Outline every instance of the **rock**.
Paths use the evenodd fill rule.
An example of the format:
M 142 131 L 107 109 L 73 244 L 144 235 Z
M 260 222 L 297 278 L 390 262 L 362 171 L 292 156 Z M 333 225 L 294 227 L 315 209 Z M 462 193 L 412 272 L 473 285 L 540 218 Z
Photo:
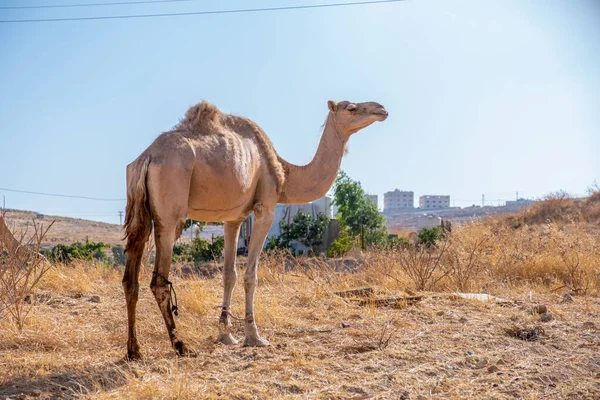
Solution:
M 93 296 L 88 300 L 91 302 L 96 303 L 100 303 L 101 301 L 100 297 L 96 295 L 94 296 Z
M 499 369 L 496 365 L 492 365 L 487 368 L 488 373 L 494 373 L 499 371 Z
M 346 328 L 350 327 L 350 325 L 345 323 L 346 322 L 341 321 L 340 323 L 340 327 L 342 328 Z
M 548 312 L 547 312 L 540 315 L 540 321 L 543 322 L 548 322 L 552 320 L 553 318 L 552 314 Z
M 435 314 L 438 316 L 442 316 L 446 313 L 443 311 L 439 311 Z
M 532 314 L 543 314 L 548 312 L 548 309 L 546 305 L 540 305 L 533 307 L 531 311 Z
M 468 322 L 467 318 L 465 318 L 464 316 L 460 318 L 459 321 L 459 322 L 464 323 Z
M 570 294 L 566 293 L 567 294 L 564 294 L 563 298 L 560 303 L 563 304 L 567 303 L 571 303 L 575 301 L 574 300 L 572 296 Z
M 479 361 L 473 366 L 477 369 L 479 369 L 483 368 L 488 365 L 488 360 L 486 359 L 484 359 Z
M 582 328 L 585 329 L 596 329 L 596 325 L 592 322 L 588 322 L 590 321 L 582 323 Z
M 496 363 L 498 365 L 505 365 L 506 363 L 503 359 L 499 359 Z

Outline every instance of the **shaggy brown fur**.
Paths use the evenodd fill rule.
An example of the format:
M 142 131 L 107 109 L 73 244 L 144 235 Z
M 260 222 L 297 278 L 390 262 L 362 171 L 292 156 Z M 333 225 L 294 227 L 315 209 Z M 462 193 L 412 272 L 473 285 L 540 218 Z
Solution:
M 206 101 L 203 101 L 190 107 L 181 121 L 172 130 L 180 132 L 183 136 L 192 135 L 201 135 L 207 131 L 207 124 L 212 126 L 217 131 L 225 129 L 229 132 L 252 132 L 257 140 L 262 152 L 268 163 L 270 172 L 276 177 L 277 188 L 277 192 L 280 193 L 285 180 L 285 174 L 277 153 L 272 143 L 265 132 L 255 123 L 247 118 L 221 112 L 216 106 Z

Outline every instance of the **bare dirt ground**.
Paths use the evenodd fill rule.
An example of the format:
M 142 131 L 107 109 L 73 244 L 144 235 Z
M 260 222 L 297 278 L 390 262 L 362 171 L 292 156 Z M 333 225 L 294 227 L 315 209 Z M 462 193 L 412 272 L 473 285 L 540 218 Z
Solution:
M 127 327 L 125 303 L 120 283 L 121 271 L 89 265 L 58 267 L 47 274 L 36 296 L 36 306 L 23 331 L 17 333 L 7 319 L 0 321 L 0 399 L 100 398 L 138 399 L 161 398 L 219 399 L 466 399 L 600 399 L 600 298 L 589 296 L 573 296 L 573 302 L 561 303 L 564 292 L 536 288 L 500 288 L 491 293 L 510 301 L 506 303 L 452 298 L 448 293 L 426 294 L 418 304 L 393 307 L 362 306 L 333 294 L 337 290 L 368 286 L 385 296 L 400 292 L 404 285 L 394 281 L 384 283 L 370 271 L 320 276 L 278 272 L 276 265 L 267 263 L 261 267 L 256 302 L 256 316 L 260 331 L 272 344 L 265 348 L 228 347 L 215 343 L 222 288 L 220 277 L 208 280 L 173 278 L 181 311 L 176 320 L 181 335 L 198 354 L 195 358 L 178 358 L 170 347 L 163 321 L 149 287 L 149 273 L 143 270 L 138 315 L 138 336 L 145 359 L 138 362 L 125 362 Z M 505 330 L 515 325 L 528 328 L 542 327 L 538 340 L 528 341 L 510 336 Z M 545 304 L 554 317 L 548 322 L 541 322 L 538 315 L 529 313 L 533 306 Z M 243 311 L 243 284 L 237 283 L 233 312 L 239 316 Z M 238 339 L 244 335 L 241 322 L 235 322 Z

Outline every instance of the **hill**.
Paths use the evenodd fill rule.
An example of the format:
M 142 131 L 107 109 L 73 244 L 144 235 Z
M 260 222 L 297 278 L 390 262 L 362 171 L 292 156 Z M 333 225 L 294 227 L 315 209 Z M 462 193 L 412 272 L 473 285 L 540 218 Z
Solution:
M 44 246 L 52 246 L 59 243 L 66 244 L 70 244 L 76 242 L 84 242 L 87 240 L 97 242 L 102 242 L 114 245 L 123 243 L 122 239 L 123 233 L 122 229 L 120 225 L 88 220 L 83 219 L 46 215 L 31 211 L 13 210 L 7 209 L 5 217 L 10 229 L 17 234 L 31 228 L 34 220 L 46 227 L 54 221 L 53 225 L 46 235 L 42 244 Z
M 37 223 L 41 223 L 46 227 L 53 221 L 55 221 L 45 237 L 42 246 L 53 246 L 59 243 L 64 244 L 71 244 L 75 242 L 83 242 L 87 241 L 102 242 L 113 245 L 124 244 L 122 238 L 124 233 L 122 229 L 121 225 L 69 217 L 46 215 L 31 211 L 16 210 L 6 209 L 6 220 L 11 230 L 17 234 L 31 228 L 33 219 Z M 209 239 L 212 235 L 216 236 L 223 235 L 223 227 L 219 226 L 206 226 L 199 236 Z M 192 233 L 188 230 L 183 233 L 181 240 L 185 242 L 190 240 Z

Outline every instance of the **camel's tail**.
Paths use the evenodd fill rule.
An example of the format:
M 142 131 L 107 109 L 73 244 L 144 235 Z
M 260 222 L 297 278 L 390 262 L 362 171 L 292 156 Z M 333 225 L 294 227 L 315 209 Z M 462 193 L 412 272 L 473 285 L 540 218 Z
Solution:
M 136 252 L 143 249 L 152 229 L 152 221 L 146 184 L 148 168 L 150 161 L 150 156 L 145 156 L 139 158 L 127 168 L 127 202 L 125 220 L 124 224 L 126 244 L 125 251 L 128 252 L 132 250 Z

